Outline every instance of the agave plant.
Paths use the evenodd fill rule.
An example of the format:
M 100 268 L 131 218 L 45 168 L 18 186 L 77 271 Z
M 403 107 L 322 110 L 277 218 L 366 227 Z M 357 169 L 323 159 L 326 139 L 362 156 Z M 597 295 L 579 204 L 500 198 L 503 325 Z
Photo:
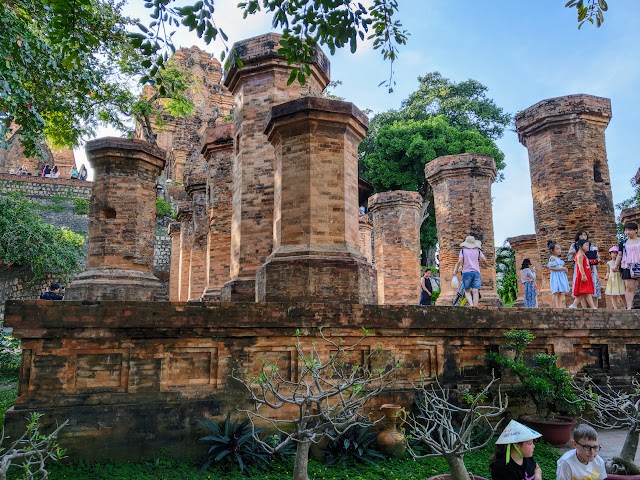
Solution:
M 210 420 L 197 421 L 211 433 L 199 440 L 211 443 L 206 460 L 201 470 L 206 470 L 214 463 L 222 462 L 231 463 L 236 462 L 241 472 L 251 474 L 250 467 L 254 466 L 263 469 L 267 468 L 270 459 L 268 453 L 254 438 L 254 432 L 257 436 L 265 429 L 258 429 L 252 430 L 251 424 L 248 418 L 240 423 L 236 420 L 232 421 L 229 413 L 223 422 L 216 423 Z
M 350 463 L 368 463 L 376 466 L 375 459 L 385 459 L 385 456 L 375 449 L 377 433 L 373 431 L 370 426 L 363 426 L 357 425 L 352 427 L 344 433 L 328 443 L 325 453 L 325 466 L 332 466 L 341 461 L 345 466 Z

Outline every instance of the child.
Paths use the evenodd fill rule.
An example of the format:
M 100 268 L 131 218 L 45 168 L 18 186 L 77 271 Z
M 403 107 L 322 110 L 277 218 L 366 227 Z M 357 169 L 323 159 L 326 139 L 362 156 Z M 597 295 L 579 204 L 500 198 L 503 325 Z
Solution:
M 530 259 L 524 259 L 521 268 L 520 275 L 520 279 L 524 287 L 524 308 L 536 308 L 536 296 L 537 298 L 535 266 L 532 271 L 531 267 L 531 263 Z
M 593 279 L 586 252 L 589 251 L 590 245 L 587 240 L 581 239 L 576 243 L 577 251 L 575 258 L 575 263 L 577 267 L 577 271 L 574 283 L 573 293 L 576 298 L 569 308 L 576 308 L 584 300 L 591 309 L 596 309 L 593 298 L 594 290 L 594 286 Z
M 601 287 L 597 270 L 597 265 L 590 265 L 589 267 L 591 272 L 594 288 L 593 296 L 596 309 L 598 305 L 598 301 L 601 297 Z M 567 257 L 569 261 L 574 261 L 575 256 L 578 252 L 577 242 L 580 240 L 584 240 L 589 241 L 589 233 L 583 230 L 579 230 L 576 235 L 574 243 L 570 246 Z M 590 242 L 587 256 L 590 256 L 596 260 L 596 264 L 600 262 L 598 247 Z M 578 267 L 576 263 L 574 266 L 573 280 L 574 286 L 578 272 Z M 583 308 L 587 307 L 586 300 L 581 302 Z
M 541 480 L 542 476 L 541 469 L 533 457 L 535 446 L 532 441 L 542 435 L 539 433 L 513 420 L 511 420 L 496 442 L 494 455 L 490 462 L 491 479 L 496 480 Z
M 604 460 L 597 453 L 600 449 L 597 439 L 597 433 L 591 426 L 584 424 L 579 424 L 574 429 L 571 443 L 574 449 L 567 452 L 557 461 L 557 467 L 556 480 L 599 480 L 607 478 Z
M 638 237 L 638 224 L 634 222 L 628 222 L 624 224 L 624 232 L 627 239 L 620 245 L 619 250 L 623 250 L 617 256 L 614 271 L 618 271 L 620 266 L 622 269 L 622 275 L 625 285 L 625 297 L 627 309 L 632 309 L 633 305 L 633 301 L 636 285 L 639 278 L 632 276 L 631 268 L 636 265 L 640 264 L 640 237 Z
M 566 306 L 565 301 L 565 294 L 570 291 L 567 274 L 568 269 L 564 266 L 565 262 L 560 258 L 561 250 L 560 244 L 552 240 L 551 240 L 546 243 L 551 253 L 548 264 L 548 267 L 550 271 L 550 287 L 552 295 L 553 308 L 563 308 Z
M 616 264 L 616 260 L 619 250 L 619 246 L 613 246 L 609 249 L 610 259 L 607 263 L 607 273 L 603 280 L 607 281 L 606 286 L 605 293 L 611 301 L 611 304 L 614 309 L 624 309 L 624 300 L 625 286 L 620 271 L 614 271 Z

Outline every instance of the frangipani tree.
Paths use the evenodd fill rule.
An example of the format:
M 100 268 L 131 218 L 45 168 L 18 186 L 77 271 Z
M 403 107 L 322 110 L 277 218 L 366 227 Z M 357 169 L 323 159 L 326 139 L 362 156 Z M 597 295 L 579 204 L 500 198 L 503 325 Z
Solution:
M 242 377 L 232 376 L 245 386 L 257 410 L 240 410 L 248 415 L 256 431 L 258 424 L 269 424 L 282 434 L 280 443 L 275 445 L 265 442 L 256 435 L 256 439 L 268 452 L 277 453 L 293 442 L 297 443 L 293 480 L 309 480 L 307 471 L 310 445 L 327 438 L 334 439 L 356 425 L 369 426 L 372 421 L 361 412 L 364 405 L 392 383 L 394 374 L 399 364 L 386 365 L 379 368 L 371 367 L 383 360 L 380 347 L 368 350 L 363 342 L 373 333 L 365 328 L 361 338 L 348 346 L 344 340 L 329 337 L 320 329 L 320 346 L 318 341 L 304 342 L 300 330 L 296 332 L 295 354 L 299 364 L 298 378 L 289 378 L 275 364 L 265 363 L 258 375 Z M 274 411 L 288 407 L 295 411 L 293 419 L 276 419 Z
M 416 401 L 417 413 L 409 417 L 408 423 L 412 430 L 411 436 L 420 443 L 429 447 L 433 453 L 419 454 L 409 446 L 409 451 L 413 458 L 417 459 L 440 456 L 445 458 L 450 468 L 452 480 L 470 480 L 470 476 L 464 464 L 464 454 L 484 448 L 502 423 L 501 417 L 508 405 L 508 399 L 505 394 L 504 398 L 499 390 L 491 403 L 487 403 L 489 392 L 496 380 L 493 376 L 491 381 L 476 395 L 467 392 L 462 396 L 463 404 L 459 405 L 452 397 L 453 391 L 443 388 L 438 379 L 433 383 L 427 385 L 424 379 L 420 382 Z M 477 439 L 478 427 L 485 427 L 487 431 L 486 438 Z

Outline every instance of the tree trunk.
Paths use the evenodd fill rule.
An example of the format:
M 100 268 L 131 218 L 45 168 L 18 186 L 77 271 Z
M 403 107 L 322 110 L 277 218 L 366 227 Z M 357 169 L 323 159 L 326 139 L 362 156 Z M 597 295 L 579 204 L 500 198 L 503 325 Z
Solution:
M 451 480 L 471 480 L 471 479 L 461 456 L 445 456 L 446 460 L 449 465 L 451 472 Z
M 625 439 L 620 455 L 621 458 L 630 462 L 634 462 L 637 451 L 639 440 L 640 432 L 635 429 L 631 429 L 628 433 Z
M 295 463 L 293 473 L 293 480 L 308 480 L 308 465 L 309 457 L 310 441 L 298 441 L 296 450 Z

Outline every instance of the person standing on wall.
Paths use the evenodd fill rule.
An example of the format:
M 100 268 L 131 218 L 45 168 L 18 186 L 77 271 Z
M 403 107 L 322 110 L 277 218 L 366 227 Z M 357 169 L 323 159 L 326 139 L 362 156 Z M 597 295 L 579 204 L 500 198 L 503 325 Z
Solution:
M 431 272 L 428 267 L 423 273 L 423 277 L 421 279 L 420 306 L 428 306 L 432 304 L 432 300 L 433 288 L 431 281 Z
M 624 232 L 627 239 L 619 245 L 619 251 L 616 258 L 616 263 L 613 271 L 615 272 L 620 270 L 625 284 L 625 293 L 626 309 L 633 309 L 633 302 L 636 285 L 640 277 L 640 238 L 638 235 L 638 224 L 634 222 L 628 222 L 624 224 Z
M 479 292 L 481 285 L 481 279 L 479 261 L 485 262 L 486 258 L 481 250 L 481 241 L 477 240 L 472 236 L 467 236 L 464 242 L 460 244 L 462 248 L 460 252 L 458 260 L 453 269 L 453 275 L 456 276 L 459 269 L 462 271 L 462 282 L 468 304 L 472 307 L 477 307 L 479 300 Z

